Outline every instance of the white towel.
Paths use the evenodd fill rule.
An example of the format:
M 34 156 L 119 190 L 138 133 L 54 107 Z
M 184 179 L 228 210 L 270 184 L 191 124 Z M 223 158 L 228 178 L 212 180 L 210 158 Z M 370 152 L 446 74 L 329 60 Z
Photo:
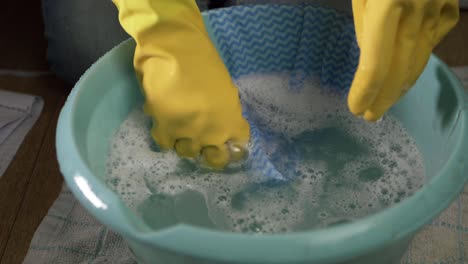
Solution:
M 23 94 L 0 90 L 0 177 L 3 175 L 16 153 L 26 135 L 32 127 L 39 117 L 43 107 L 43 102 L 42 98 L 36 96 Z

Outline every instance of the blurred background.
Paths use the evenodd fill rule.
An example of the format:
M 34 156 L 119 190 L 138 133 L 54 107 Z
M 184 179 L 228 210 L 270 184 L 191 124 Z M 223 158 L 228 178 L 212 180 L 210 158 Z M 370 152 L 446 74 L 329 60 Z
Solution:
M 72 1 L 48 0 L 24 0 L 18 2 L 8 1 L 2 10 L 0 18 L 3 35 L 3 40 L 0 44 L 0 67 L 10 69 L 50 71 L 69 83 L 74 83 L 93 62 L 107 51 L 129 36 L 121 29 L 117 17 L 117 11 L 112 2 L 104 0 L 76 0 Z M 301 3 L 305 0 L 196 0 L 201 10 L 213 9 L 227 6 L 258 3 Z M 452 65 L 461 64 L 468 59 L 453 52 L 444 52 L 447 43 L 459 38 L 460 30 L 465 20 L 462 15 L 460 26 L 452 32 L 436 51 L 445 61 Z M 305 1 L 340 9 L 351 12 L 351 1 L 343 0 L 307 0 Z M 468 0 L 462 0 L 460 4 L 468 5 Z

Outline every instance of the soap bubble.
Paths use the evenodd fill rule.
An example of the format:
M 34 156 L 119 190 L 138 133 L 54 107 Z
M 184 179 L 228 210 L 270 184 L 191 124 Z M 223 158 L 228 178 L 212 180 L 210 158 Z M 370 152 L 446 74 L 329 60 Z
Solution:
M 414 140 L 396 119 L 389 114 L 378 123 L 368 123 L 350 114 L 343 98 L 323 91 L 316 79 L 307 80 L 302 91 L 293 93 L 288 92 L 289 74 L 272 74 L 247 76 L 234 81 L 240 91 L 243 104 L 250 112 L 249 120 L 261 128 L 268 128 L 269 132 L 279 135 L 298 156 L 291 181 L 284 184 L 268 186 L 260 184 L 249 170 L 241 166 L 236 166 L 221 172 L 201 167 L 196 161 L 181 159 L 172 151 L 161 152 L 150 136 L 151 120 L 143 112 L 141 106 L 134 110 L 121 125 L 110 140 L 105 179 L 107 183 L 129 207 L 133 209 L 153 228 L 162 228 L 169 224 L 160 220 L 162 214 L 172 225 L 181 222 L 234 232 L 244 232 L 257 234 L 290 232 L 343 224 L 377 212 L 402 201 L 417 191 L 425 182 L 423 160 Z M 268 151 L 281 151 L 280 147 Z M 274 141 L 280 137 L 271 137 Z

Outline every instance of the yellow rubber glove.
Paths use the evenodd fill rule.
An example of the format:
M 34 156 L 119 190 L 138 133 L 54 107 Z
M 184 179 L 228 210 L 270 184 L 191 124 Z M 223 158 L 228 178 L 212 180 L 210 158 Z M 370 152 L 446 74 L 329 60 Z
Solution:
M 119 21 L 128 34 L 132 36 L 137 44 L 134 57 L 134 66 L 145 97 L 144 112 L 153 118 L 152 136 L 162 149 L 175 149 L 180 156 L 196 158 L 201 154 L 204 161 L 213 168 L 223 168 L 229 161 L 239 159 L 242 155 L 241 147 L 248 143 L 250 135 L 249 125 L 243 117 L 238 91 L 233 83 L 225 66 L 210 39 L 203 22 L 201 14 L 194 0 L 112 0 L 119 10 Z
M 425 67 L 433 49 L 441 40 L 456 24 L 459 18 L 458 0 L 352 0 L 357 39 L 361 52 L 359 64 L 348 98 L 348 103 L 350 110 L 353 114 L 362 116 L 369 121 L 376 121 L 407 92 L 415 83 Z

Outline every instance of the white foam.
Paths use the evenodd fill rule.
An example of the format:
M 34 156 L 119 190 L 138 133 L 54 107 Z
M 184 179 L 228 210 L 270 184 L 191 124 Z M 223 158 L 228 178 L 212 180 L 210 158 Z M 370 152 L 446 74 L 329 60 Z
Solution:
M 396 204 L 413 193 L 425 183 L 423 161 L 414 141 L 394 117 L 386 116 L 381 122 L 370 124 L 349 114 L 344 99 L 320 91 L 317 81 L 307 79 L 302 92 L 291 93 L 287 91 L 289 77 L 285 74 L 247 76 L 236 81 L 244 101 L 256 114 L 256 121 L 268 123 L 276 132 L 280 132 L 291 138 L 298 137 L 305 131 L 317 131 L 323 128 L 338 127 L 344 130 L 346 135 L 353 139 L 356 146 L 369 146 L 368 152 L 359 156 L 351 157 L 344 151 L 331 154 L 333 159 L 313 159 L 300 163 L 297 169 L 297 179 L 286 186 L 262 189 L 249 192 L 244 191 L 253 182 L 248 173 L 237 168 L 225 173 L 209 171 L 187 161 L 182 161 L 172 152 L 156 152 L 149 133 L 150 121 L 139 108 L 131 113 L 112 138 L 107 161 L 107 182 L 129 206 L 136 209 L 154 194 L 162 194 L 175 197 L 185 191 L 192 190 L 201 193 L 205 200 L 209 218 L 215 228 L 237 232 L 272 233 L 318 228 L 339 222 L 354 220 Z M 327 153 L 327 147 L 334 147 L 333 142 L 328 145 L 319 140 L 316 145 L 304 146 L 312 151 L 320 148 Z M 330 160 L 341 161 L 339 171 L 330 170 Z

